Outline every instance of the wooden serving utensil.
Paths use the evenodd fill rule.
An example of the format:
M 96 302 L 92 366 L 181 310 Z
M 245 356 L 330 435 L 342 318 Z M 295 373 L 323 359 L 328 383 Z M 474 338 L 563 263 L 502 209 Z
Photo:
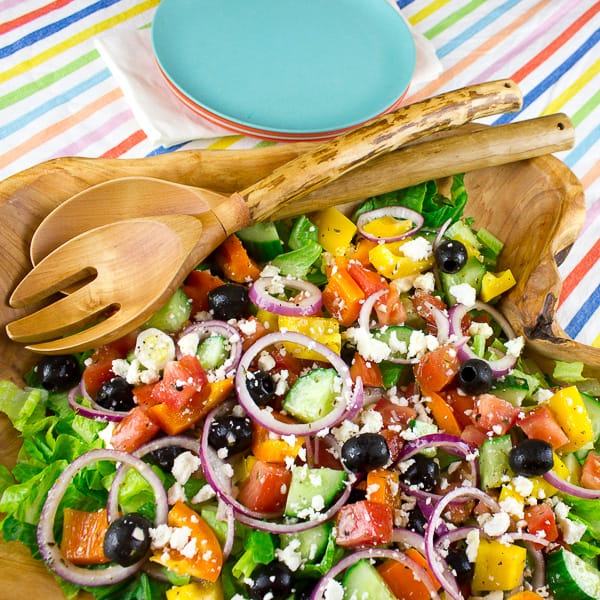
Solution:
M 31 350 L 43 353 L 63 353 L 88 349 L 116 339 L 140 325 L 169 298 L 190 271 L 231 234 L 243 227 L 267 219 L 281 206 L 292 202 L 376 157 L 426 134 L 459 126 L 473 119 L 520 109 L 522 96 L 517 86 L 509 79 L 461 88 L 403 108 L 373 120 L 362 127 L 321 145 L 289 162 L 241 192 L 230 195 L 199 216 L 171 215 L 112 223 L 83 233 L 59 247 L 38 264 L 19 284 L 10 298 L 11 307 L 22 307 L 46 299 L 67 286 L 89 280 L 74 293 L 7 325 L 7 335 L 15 341 L 28 343 Z M 322 207 L 338 204 L 338 199 L 330 199 Z M 160 255 L 169 247 L 168 260 Z M 211 191 L 208 203 L 213 205 L 214 195 Z M 190 239 L 196 237 L 196 243 L 190 249 Z
M 279 208 L 272 218 L 276 219 L 311 212 L 329 197 L 341 202 L 353 201 L 373 194 L 373 185 L 378 179 L 378 166 L 389 170 L 392 160 L 396 163 L 397 173 L 393 180 L 383 176 L 379 179 L 387 184 L 382 193 L 462 171 L 498 165 L 568 149 L 574 145 L 574 128 L 566 114 L 555 114 L 474 131 L 460 131 L 452 136 L 413 144 L 390 153 L 369 166 L 373 173 L 368 180 L 360 170 L 356 170 L 286 206 Z M 86 189 L 63 202 L 45 217 L 36 230 L 31 240 L 30 254 L 33 264 L 37 264 L 54 249 L 83 232 L 119 220 L 170 214 L 200 214 L 222 203 L 223 195 L 216 192 L 145 176 L 131 176 L 106 181 Z

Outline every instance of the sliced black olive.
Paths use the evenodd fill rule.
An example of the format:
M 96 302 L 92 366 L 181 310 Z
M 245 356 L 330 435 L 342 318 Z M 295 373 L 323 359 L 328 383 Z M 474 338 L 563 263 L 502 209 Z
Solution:
M 460 366 L 457 376 L 457 381 L 458 385 L 465 393 L 475 395 L 483 394 L 490 390 L 494 382 L 494 377 L 490 364 L 483 360 L 474 358 L 466 361 Z
M 123 377 L 117 376 L 105 382 L 101 386 L 96 395 L 96 402 L 101 406 L 109 410 L 122 411 L 129 411 L 136 405 L 134 400 L 133 391 L 133 386 L 126 381 Z
M 251 600 L 263 600 L 267 597 L 273 600 L 279 600 L 287 598 L 292 592 L 293 586 L 293 575 L 290 569 L 284 564 L 278 561 L 274 561 L 266 565 L 259 565 L 252 573 L 252 582 L 249 587 L 249 593 Z
M 454 546 L 450 546 L 447 554 L 445 558 L 448 564 L 454 572 L 458 583 L 463 584 L 471 580 L 474 567 L 468 558 L 465 549 Z
M 534 476 L 542 475 L 552 469 L 554 465 L 554 460 L 552 447 L 548 442 L 537 439 L 527 439 L 520 442 L 511 449 L 509 453 L 509 465 L 517 475 Z
M 422 454 L 417 454 L 406 460 L 407 468 L 400 471 L 400 479 L 409 486 L 413 486 L 421 490 L 430 492 L 434 491 L 440 480 L 440 471 L 439 466 L 435 460 Z
M 239 319 L 248 316 L 249 299 L 247 289 L 242 285 L 228 283 L 217 287 L 208 292 L 208 305 L 213 314 L 216 319 L 227 321 L 231 319 Z
M 456 240 L 445 240 L 438 245 L 435 251 L 435 258 L 439 269 L 444 273 L 453 274 L 458 272 L 466 264 L 468 256 L 466 248 L 462 243 Z
M 51 392 L 57 392 L 64 391 L 74 386 L 80 381 L 81 375 L 81 369 L 79 364 L 75 357 L 71 355 L 55 355 L 45 357 L 36 365 L 34 369 L 38 376 L 41 384 L 43 388 Z
M 234 454 L 251 447 L 253 431 L 251 420 L 247 417 L 229 415 L 214 419 L 211 424 L 208 436 L 208 443 L 216 450 L 226 448 L 230 454 Z
M 421 535 L 425 535 L 425 531 L 427 523 L 428 522 L 417 504 L 413 509 L 411 509 L 408 516 L 407 527 L 410 531 L 413 531 Z
M 164 471 L 168 473 L 172 472 L 175 460 L 179 455 L 186 451 L 185 449 L 179 446 L 172 445 L 158 448 L 146 454 L 145 457 L 150 462 L 160 467 Z
M 348 439 L 343 445 L 341 451 L 341 459 L 346 468 L 354 472 L 358 472 L 370 470 L 386 465 L 390 459 L 390 452 L 385 437 L 376 433 L 362 433 Z
M 104 538 L 103 547 L 105 555 L 111 560 L 123 566 L 129 566 L 144 558 L 150 549 L 151 541 L 150 532 L 151 522 L 139 513 L 129 513 L 114 520 L 109 526 Z
M 249 373 L 246 379 L 246 385 L 249 393 L 255 403 L 261 406 L 269 403 L 273 398 L 275 394 L 275 390 L 276 386 L 272 376 L 266 371 L 259 370 Z

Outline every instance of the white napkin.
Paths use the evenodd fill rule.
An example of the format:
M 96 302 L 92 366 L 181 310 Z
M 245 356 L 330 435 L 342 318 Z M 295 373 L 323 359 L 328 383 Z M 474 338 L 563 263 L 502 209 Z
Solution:
M 234 134 L 234 133 L 211 123 L 187 107 L 173 94 L 156 64 L 153 55 L 150 29 L 136 30 L 118 28 L 95 39 L 95 44 L 102 58 L 115 78 L 141 128 L 153 145 L 167 147 L 189 141 L 216 138 Z M 416 66 L 411 86 L 435 79 L 442 72 L 442 67 L 430 42 L 411 27 L 412 33 L 416 48 Z M 396 8 L 395 1 L 387 0 Z

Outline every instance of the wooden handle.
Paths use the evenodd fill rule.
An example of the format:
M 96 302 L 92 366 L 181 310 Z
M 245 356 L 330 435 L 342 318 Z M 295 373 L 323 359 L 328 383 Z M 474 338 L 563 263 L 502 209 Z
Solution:
M 280 207 L 272 216 L 274 220 L 301 215 L 332 206 L 360 200 L 434 179 L 524 160 L 572 148 L 575 141 L 575 128 L 566 114 L 555 114 L 498 126 L 470 125 L 439 134 L 444 136 L 406 146 L 384 155 L 293 202 Z
M 319 146 L 314 150 L 287 163 L 241 193 L 247 204 L 251 222 L 265 220 L 284 204 L 289 203 L 336 179 L 346 172 L 352 170 L 382 154 L 389 152 L 425 134 L 456 127 L 475 119 L 504 112 L 518 110 L 522 104 L 522 95 L 517 85 L 508 79 L 465 87 L 420 102 L 405 106 L 396 111 L 377 118 L 363 126 Z

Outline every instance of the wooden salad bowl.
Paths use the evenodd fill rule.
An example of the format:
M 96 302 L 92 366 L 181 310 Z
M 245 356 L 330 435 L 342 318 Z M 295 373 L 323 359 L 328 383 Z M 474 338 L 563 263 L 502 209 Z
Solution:
M 585 210 L 583 190 L 575 175 L 560 161 L 551 155 L 467 171 L 465 182 L 469 198 L 465 214 L 475 218 L 475 226 L 487 228 L 506 244 L 498 269 L 510 267 L 518 282 L 499 306 L 518 334 L 525 336 L 529 351 L 543 362 L 553 359 L 584 362 L 586 375 L 600 377 L 600 350 L 576 342 L 568 337 L 554 318 L 561 287 L 557 266 L 566 256 L 582 226 Z M 126 160 L 62 158 L 40 164 L 0 182 L 0 289 L 3 297 L 0 306 L 0 378 L 22 383 L 21 375 L 39 358 L 6 337 L 4 326 L 20 314 L 8 306 L 8 298 L 17 283 L 31 267 L 29 256 L 29 242 L 36 227 L 45 216 L 62 201 L 90 186 L 113 178 L 137 175 L 153 177 L 228 193 L 244 188 L 275 168 L 311 147 L 310 143 L 295 143 L 242 151 L 186 151 L 150 158 Z M 0 543 L 0 592 L 9 590 L 12 600 L 35 598 L 50 600 L 63 598 L 61 591 L 42 563 L 32 559 L 26 549 L 17 543 Z M 3 414 L 0 418 L 0 463 L 12 468 L 21 442 Z M 360 169 L 371 194 L 381 193 L 394 175 L 383 168 L 378 170 L 375 161 Z M 484 126 L 468 125 L 474 130 Z M 440 172 L 444 177 L 452 173 Z

